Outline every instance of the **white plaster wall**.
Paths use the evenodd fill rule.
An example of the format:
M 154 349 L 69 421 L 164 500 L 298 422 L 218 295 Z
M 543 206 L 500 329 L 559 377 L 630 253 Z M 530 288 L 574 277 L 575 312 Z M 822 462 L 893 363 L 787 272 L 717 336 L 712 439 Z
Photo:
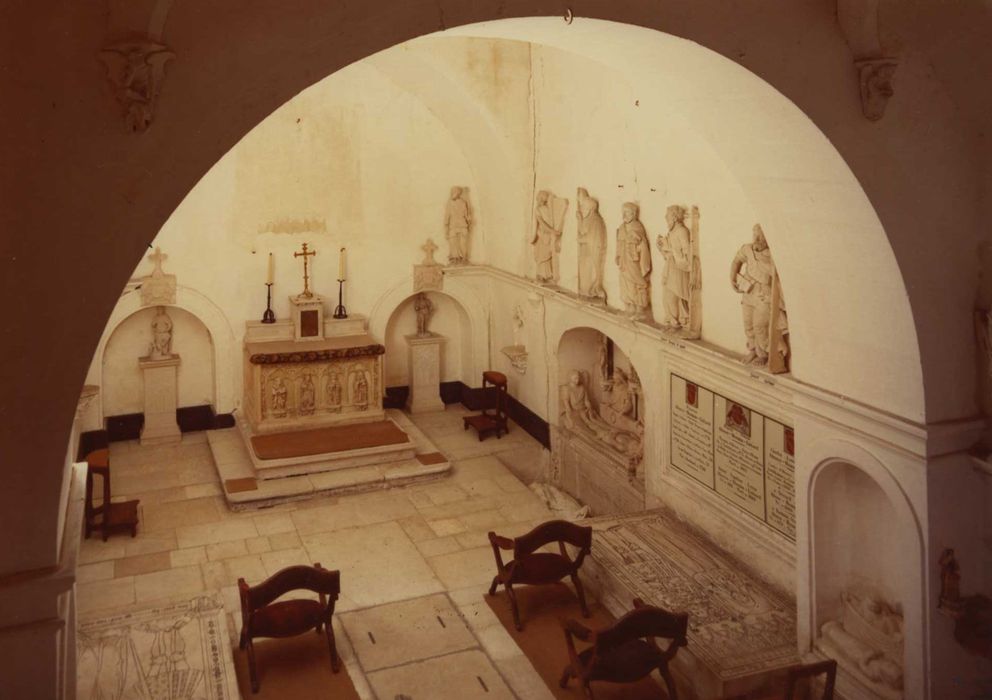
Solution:
M 102 396 L 104 416 L 109 416 L 144 412 L 144 390 L 142 373 L 137 360 L 148 354 L 151 341 L 151 325 L 157 307 L 147 307 L 128 317 L 112 333 L 102 358 Z M 183 309 L 168 307 L 167 312 L 173 321 L 173 340 L 172 351 L 180 356 L 181 362 L 177 370 L 178 407 L 215 405 L 214 382 L 213 344 L 208 330 L 200 320 Z
M 478 378 L 468 375 L 470 365 L 466 355 L 471 348 L 469 341 L 471 330 L 466 312 L 454 299 L 442 293 L 430 292 L 426 294 L 434 306 L 434 312 L 428 323 L 428 330 L 447 338 L 441 346 L 441 382 L 462 381 L 471 386 L 476 386 Z M 394 311 L 387 325 L 385 337 L 385 387 L 409 385 L 409 369 L 407 335 L 415 334 L 417 326 L 414 305 L 415 297 L 411 296 Z

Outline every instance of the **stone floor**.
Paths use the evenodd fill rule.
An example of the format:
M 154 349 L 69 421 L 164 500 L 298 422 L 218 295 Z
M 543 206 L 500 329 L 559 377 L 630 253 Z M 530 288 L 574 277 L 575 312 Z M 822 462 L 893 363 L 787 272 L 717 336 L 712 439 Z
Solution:
M 185 434 L 181 445 L 142 448 L 137 442 L 113 443 L 111 453 L 115 498 L 141 498 L 139 536 L 114 536 L 107 542 L 84 539 L 80 555 L 78 602 L 81 621 L 208 594 L 223 602 L 232 642 L 240 626 L 237 578 L 255 584 L 287 565 L 316 562 L 342 572 L 342 594 L 335 623 L 342 655 L 362 697 L 393 700 L 400 693 L 414 697 L 453 698 L 486 697 L 551 698 L 550 692 L 481 598 L 495 570 L 486 534 L 489 529 L 514 537 L 549 517 L 549 512 L 520 479 L 532 480 L 547 457 L 540 445 L 514 424 L 506 437 L 479 442 L 474 433 L 462 431 L 462 407 L 450 406 L 446 411 L 415 416 L 413 420 L 453 462 L 452 476 L 436 482 L 350 496 L 320 497 L 237 514 L 227 509 L 204 433 Z

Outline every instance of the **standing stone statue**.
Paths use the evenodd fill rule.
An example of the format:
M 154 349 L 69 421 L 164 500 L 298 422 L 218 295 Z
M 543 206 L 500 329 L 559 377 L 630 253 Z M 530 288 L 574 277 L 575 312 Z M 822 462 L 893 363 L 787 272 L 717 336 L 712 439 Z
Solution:
M 300 386 L 299 415 L 312 415 L 315 409 L 316 390 L 311 374 L 305 374 Z
M 161 305 L 152 321 L 152 341 L 149 352 L 149 359 L 156 360 L 169 359 L 173 356 L 171 350 L 172 342 L 173 322 Z
M 650 272 L 652 267 L 649 244 L 645 229 L 638 217 L 639 208 L 636 204 L 629 202 L 622 206 L 623 222 L 616 232 L 616 254 L 615 261 L 620 271 L 621 297 L 628 315 L 634 320 L 644 320 L 649 318 L 650 300 Z
M 359 410 L 363 411 L 367 410 L 369 402 L 369 389 L 367 380 L 364 372 L 358 371 L 354 386 L 353 402 Z
M 585 188 L 577 188 L 577 208 L 576 213 L 577 223 L 578 257 L 578 292 L 581 296 L 605 302 L 606 295 L 603 283 L 606 248 L 606 224 L 598 209 L 599 201 L 591 196 Z
M 468 202 L 463 196 L 463 188 L 456 186 L 451 188 L 450 197 L 446 205 L 445 218 L 445 227 L 449 250 L 448 262 L 453 265 L 458 264 L 468 264 L 469 233 L 471 225 L 471 212 Z
M 427 328 L 428 322 L 434 311 L 434 305 L 424 293 L 420 293 L 415 297 L 414 308 L 416 313 L 417 325 L 417 330 L 416 335 L 421 338 L 432 336 L 431 332 Z
M 777 359 L 782 361 L 789 351 L 784 337 L 787 332 L 787 323 L 784 304 L 777 286 L 777 275 L 769 248 L 760 225 L 754 224 L 752 243 L 743 245 L 736 255 L 731 265 L 730 280 L 735 291 L 742 295 L 742 315 L 748 350 L 743 362 L 758 365 L 768 364 L 770 347 L 773 337 L 778 341 L 776 351 L 784 356 Z
M 537 202 L 535 210 L 535 228 L 530 242 L 533 246 L 535 260 L 537 264 L 536 276 L 538 281 L 545 284 L 557 284 L 560 278 L 558 263 L 558 257 L 561 247 L 561 239 L 564 223 L 564 216 L 569 200 L 557 197 L 545 190 L 537 193 Z
M 342 389 L 338 373 L 331 374 L 330 380 L 327 386 L 326 395 L 326 399 L 329 410 L 333 413 L 338 413 L 341 411 L 342 397 Z
M 687 325 L 688 319 L 690 288 L 690 275 L 692 255 L 689 231 L 684 222 L 686 213 L 685 208 L 679 205 L 670 205 L 666 211 L 667 235 L 658 235 L 657 245 L 665 261 L 665 266 L 662 274 L 663 290 L 663 316 L 662 325 L 667 330 L 677 330 Z

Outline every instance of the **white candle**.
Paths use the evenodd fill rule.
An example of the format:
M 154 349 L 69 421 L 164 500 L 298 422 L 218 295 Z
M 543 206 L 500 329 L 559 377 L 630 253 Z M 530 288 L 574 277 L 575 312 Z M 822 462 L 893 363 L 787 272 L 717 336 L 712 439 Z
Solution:
M 274 258 L 271 252 L 268 255 L 268 265 L 267 284 L 272 285 L 274 282 Z
M 345 257 L 346 253 L 345 252 L 346 248 L 342 247 L 339 254 L 339 267 L 338 280 L 345 280 Z

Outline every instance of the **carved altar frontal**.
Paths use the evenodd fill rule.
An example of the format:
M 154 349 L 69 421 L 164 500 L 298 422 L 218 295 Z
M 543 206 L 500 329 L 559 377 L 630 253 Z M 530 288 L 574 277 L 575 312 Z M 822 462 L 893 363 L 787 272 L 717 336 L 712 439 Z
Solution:
M 349 423 L 383 421 L 382 386 L 384 346 L 364 335 L 333 337 L 318 341 L 246 342 L 244 348 L 245 387 L 244 408 L 253 433 L 281 432 Z
M 688 682 L 699 700 L 743 694 L 760 686 L 791 664 L 798 663 L 795 603 L 786 595 L 760 579 L 668 510 L 658 509 L 635 515 L 596 518 L 585 521 L 595 529 L 589 572 L 593 586 L 612 613 L 618 616 L 629 610 L 634 596 L 665 609 L 689 613 L 689 645 L 676 656 L 674 667 Z

